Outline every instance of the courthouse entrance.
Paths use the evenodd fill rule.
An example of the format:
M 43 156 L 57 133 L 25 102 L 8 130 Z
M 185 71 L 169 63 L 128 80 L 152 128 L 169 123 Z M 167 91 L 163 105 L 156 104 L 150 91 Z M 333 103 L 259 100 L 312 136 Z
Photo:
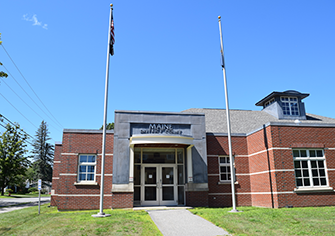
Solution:
M 135 148 L 134 155 L 134 205 L 184 205 L 184 185 L 185 181 L 184 166 L 184 148 Z

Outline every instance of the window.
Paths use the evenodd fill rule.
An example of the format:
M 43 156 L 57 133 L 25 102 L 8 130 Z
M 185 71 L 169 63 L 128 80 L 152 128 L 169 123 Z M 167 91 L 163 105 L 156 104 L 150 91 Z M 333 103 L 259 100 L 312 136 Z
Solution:
M 296 183 L 297 188 L 312 187 L 327 187 L 328 183 L 326 174 L 324 153 L 322 149 L 318 149 L 314 150 L 310 149 L 304 150 L 293 150 L 294 164 L 295 175 Z
M 288 115 L 297 116 L 299 115 L 298 100 L 296 97 L 281 97 L 282 108 L 283 112 L 284 115 Z
M 220 179 L 221 182 L 227 182 L 231 180 L 230 162 L 230 160 L 228 156 L 221 156 L 220 158 L 219 156 Z
M 96 156 L 94 155 L 81 155 L 79 156 L 79 160 L 78 173 L 79 171 L 78 177 L 78 181 L 80 182 L 87 181 L 94 182 L 95 180 L 95 176 Z
M 274 103 L 275 101 L 275 100 L 273 97 L 272 99 L 265 103 L 264 106 L 265 107 L 266 107 Z

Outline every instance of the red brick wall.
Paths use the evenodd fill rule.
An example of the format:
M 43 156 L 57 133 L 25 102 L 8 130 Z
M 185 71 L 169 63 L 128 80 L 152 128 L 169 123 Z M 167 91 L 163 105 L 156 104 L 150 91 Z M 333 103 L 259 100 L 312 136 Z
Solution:
M 113 193 L 112 207 L 115 208 L 133 208 L 133 193 Z
M 208 175 L 209 173 L 208 180 L 209 189 L 208 202 L 210 207 L 226 207 L 232 205 L 231 190 L 231 182 L 224 183 L 220 183 L 219 156 L 225 155 L 229 156 L 228 140 L 228 136 L 219 136 L 207 135 L 207 147 Z M 248 152 L 247 141 L 246 137 L 238 136 L 232 136 L 232 151 L 235 158 L 235 162 L 236 174 L 249 174 L 249 161 L 247 156 Z M 239 183 L 235 185 L 235 193 L 243 193 L 250 192 L 250 177 L 243 175 L 239 176 L 237 175 L 235 180 Z M 247 206 L 251 205 L 251 196 L 246 194 L 241 195 L 236 195 L 236 203 L 241 206 Z
M 316 192 L 314 193 L 303 193 L 295 194 L 297 193 L 291 194 L 278 194 L 278 203 L 279 201 L 278 207 L 292 206 L 296 207 L 300 207 L 321 206 L 334 206 L 335 204 L 335 196 L 334 192 Z
M 78 210 L 99 209 L 100 207 L 100 196 L 98 195 L 96 196 L 57 196 L 58 200 L 57 205 L 58 210 Z M 104 196 L 103 208 L 106 209 L 111 209 L 112 207 L 112 197 L 110 193 L 110 196 Z
M 289 148 L 320 148 L 324 149 L 326 165 L 328 169 L 335 169 L 335 150 L 330 150 L 327 148 L 335 148 L 335 128 L 315 127 L 286 127 L 275 126 L 271 127 L 272 139 L 276 147 Z M 313 192 L 311 193 L 304 193 L 278 194 L 278 207 L 292 206 L 296 207 L 303 206 L 320 206 L 335 205 L 335 192 Z M 294 171 L 287 171 L 283 172 L 276 172 L 276 183 L 278 192 L 287 192 L 292 191 L 296 188 Z M 275 169 L 294 169 L 292 150 L 282 150 L 273 150 L 273 157 L 275 161 Z M 335 188 L 335 171 L 330 170 L 328 173 L 329 186 Z
M 55 150 L 55 168 L 53 174 L 53 178 L 60 178 L 53 180 L 53 189 L 55 193 L 52 197 L 52 205 L 57 205 L 58 209 L 99 209 L 100 199 L 101 167 L 102 133 L 74 133 L 65 132 L 63 135 L 63 140 L 62 145 L 56 145 Z M 77 181 L 78 163 L 79 154 L 97 154 L 96 175 L 96 181 L 97 185 L 74 185 Z M 113 166 L 113 158 L 111 154 L 113 153 L 113 134 L 107 134 L 106 137 L 105 174 L 112 174 Z M 111 191 L 112 187 L 112 175 L 107 175 L 104 179 L 104 194 L 109 195 L 104 197 L 104 208 L 112 208 L 112 195 Z
M 185 196 L 186 194 L 186 204 L 187 206 L 200 207 L 204 207 L 208 206 L 208 192 L 206 191 L 186 191 Z
M 335 197 L 335 192 L 325 193 L 319 192 L 299 194 L 294 192 L 295 187 L 296 189 L 292 152 L 291 148 L 324 148 L 326 159 L 326 163 L 327 169 L 335 169 L 335 150 L 327 148 L 335 148 L 335 128 L 304 127 L 278 126 L 270 126 L 251 134 L 247 137 L 232 137 L 232 149 L 235 156 L 236 178 L 239 184 L 235 185 L 237 202 L 238 206 L 247 205 L 266 207 L 305 206 L 317 206 L 334 205 Z M 207 143 L 209 183 L 209 206 L 226 206 L 231 204 L 230 185 L 218 184 L 219 180 L 219 172 L 218 155 L 228 155 L 228 138 L 209 135 L 207 138 Z M 335 188 L 335 170 L 328 170 L 328 176 L 329 186 Z
M 61 158 L 62 146 L 61 144 L 57 144 L 55 145 L 54 158 L 53 175 L 52 184 L 52 188 L 54 191 L 58 189 L 59 177 L 60 166 L 58 162 Z M 51 195 L 51 206 L 56 206 L 57 195 Z M 56 191 L 55 194 L 57 194 Z

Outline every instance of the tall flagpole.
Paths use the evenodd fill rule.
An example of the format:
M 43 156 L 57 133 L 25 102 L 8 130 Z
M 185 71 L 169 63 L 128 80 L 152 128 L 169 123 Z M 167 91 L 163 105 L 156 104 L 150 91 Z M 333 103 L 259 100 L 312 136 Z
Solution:
M 109 73 L 110 50 L 111 42 L 111 28 L 113 23 L 111 19 L 112 19 L 113 9 L 113 4 L 110 4 L 110 15 L 109 19 L 110 19 L 108 31 L 108 45 L 107 52 L 106 73 L 105 88 L 104 109 L 103 129 L 102 150 L 101 173 L 100 192 L 100 210 L 98 214 L 94 215 L 91 216 L 96 217 L 108 217 L 112 215 L 108 214 L 105 214 L 103 211 L 104 186 L 104 175 L 105 155 L 106 134 L 107 114 L 108 93 Z
M 222 60 L 222 68 L 224 80 L 225 95 L 226 111 L 227 123 L 228 135 L 229 155 L 230 162 L 231 178 L 231 183 L 232 199 L 233 209 L 229 212 L 239 212 L 236 208 L 236 202 L 234 178 L 235 174 L 234 163 L 234 158 L 232 154 L 231 134 L 230 119 L 229 105 L 228 98 L 228 92 L 227 85 L 226 72 L 224 58 L 224 51 L 222 35 L 221 18 L 221 16 L 218 17 L 219 24 L 220 34 L 221 52 Z

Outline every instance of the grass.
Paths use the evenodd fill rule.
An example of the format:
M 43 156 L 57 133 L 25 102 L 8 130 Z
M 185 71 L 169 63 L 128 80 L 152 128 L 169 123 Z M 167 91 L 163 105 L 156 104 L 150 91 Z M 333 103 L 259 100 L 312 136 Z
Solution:
M 190 209 L 191 212 L 204 218 L 234 235 L 304 235 L 335 235 L 335 207 L 322 207 L 288 208 L 274 209 L 250 207 L 238 207 L 238 210 L 244 211 L 241 213 L 229 213 L 230 208 L 200 208 Z
M 89 211 L 74 211 L 58 212 L 56 207 L 52 207 L 48 208 L 45 204 L 41 208 L 41 214 L 38 216 L 38 207 L 32 207 L 6 213 L 0 214 L 0 235 L 162 235 L 151 219 L 147 212 L 143 211 L 123 210 L 104 210 L 104 212 L 112 215 L 111 217 L 101 218 L 95 218 L 90 215 L 96 214 L 99 210 Z
M 39 197 L 39 194 L 11 194 L 11 196 L 6 195 L 2 196 L 0 196 L 0 198 L 30 198 Z M 41 194 L 41 197 L 49 197 L 52 195 L 48 194 Z

